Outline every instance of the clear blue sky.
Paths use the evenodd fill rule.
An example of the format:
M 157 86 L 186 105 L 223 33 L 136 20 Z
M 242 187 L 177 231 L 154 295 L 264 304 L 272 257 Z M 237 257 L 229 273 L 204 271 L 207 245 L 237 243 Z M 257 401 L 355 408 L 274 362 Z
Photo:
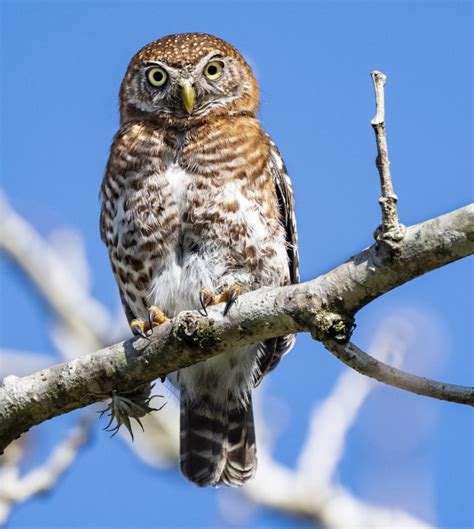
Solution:
M 261 120 L 281 149 L 294 182 L 300 232 L 302 277 L 305 281 L 325 271 L 371 243 L 371 235 L 379 221 L 378 178 L 374 165 L 374 141 L 370 121 L 375 109 L 369 71 L 379 69 L 387 73 L 387 121 L 393 174 L 403 224 L 413 224 L 456 208 L 472 201 L 472 2 L 172 2 L 2 2 L 2 112 L 1 185 L 16 208 L 44 234 L 58 226 L 74 227 L 83 235 L 93 275 L 93 293 L 111 309 L 117 306 L 117 292 L 98 232 L 98 191 L 112 136 L 118 126 L 117 91 L 129 59 L 143 44 L 170 33 L 193 31 L 214 33 L 238 47 L 254 67 L 262 92 Z M 381 387 L 371 396 L 350 436 L 338 478 L 359 497 L 386 505 L 399 506 L 442 527 L 455 529 L 473 527 L 473 499 L 472 410 Z M 93 440 L 55 490 L 16 509 L 9 528 L 186 527 L 218 527 L 217 500 L 222 491 L 194 489 L 175 472 L 157 472 L 136 461 L 119 438 L 110 439 L 97 427 Z M 378 322 L 393 311 L 413 311 L 424 314 L 436 329 L 435 338 L 424 336 L 422 327 L 408 366 L 415 372 L 457 383 L 472 384 L 472 269 L 466 260 L 427 275 L 383 297 L 359 313 L 355 342 L 366 347 Z M 276 448 L 276 457 L 287 465 L 293 464 L 303 441 L 312 404 L 326 396 L 343 367 L 309 337 L 300 337 L 298 345 L 262 389 L 285 406 L 289 415 Z M 1 346 L 46 353 L 54 350 L 45 328 L 51 318 L 45 307 L 10 264 L 2 261 Z M 258 509 L 249 522 L 251 528 L 308 527 Z M 37 429 L 36 439 L 49 447 L 71 421 L 71 416 L 51 421 Z M 424 493 L 406 493 L 420 481 Z M 440 346 L 435 360 L 430 359 L 430 345 Z M 32 452 L 28 465 L 40 460 L 42 454 Z

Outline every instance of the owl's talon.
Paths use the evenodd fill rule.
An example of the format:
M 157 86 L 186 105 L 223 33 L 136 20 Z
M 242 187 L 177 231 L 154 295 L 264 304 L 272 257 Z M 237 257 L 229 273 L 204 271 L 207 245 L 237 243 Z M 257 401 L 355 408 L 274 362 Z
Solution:
M 202 308 L 202 312 L 200 311 L 199 310 L 200 314 L 207 317 L 208 316 L 207 307 L 211 302 L 213 300 L 214 296 L 211 291 L 205 288 L 201 288 L 199 292 L 199 298 L 200 304 Z
M 156 408 L 150 406 L 151 401 L 156 397 L 162 398 L 162 395 L 150 395 L 155 385 L 146 384 L 136 389 L 122 394 L 112 391 L 111 400 L 107 405 L 105 409 L 99 411 L 100 419 L 106 412 L 109 419 L 107 425 L 103 429 L 112 434 L 111 437 L 115 436 L 122 425 L 128 430 L 132 440 L 134 439 L 131 423 L 131 419 L 135 420 L 143 430 L 143 426 L 141 418 L 154 411 L 160 411 L 167 402 Z
M 200 302 L 203 312 L 203 316 L 208 316 L 207 307 L 213 305 L 220 303 L 219 297 L 215 295 L 212 291 L 206 288 L 201 288 L 199 292 L 199 296 Z
M 153 327 L 160 325 L 170 320 L 159 308 L 155 306 L 151 306 L 148 310 L 147 317 L 147 321 L 140 319 L 135 319 L 130 322 L 130 326 L 133 334 L 141 337 L 150 341 L 149 335 L 151 335 Z
M 228 298 L 225 305 L 223 313 L 223 316 L 227 316 L 227 315 L 230 310 L 232 306 L 235 302 L 238 296 L 237 294 L 233 293 L 231 293 Z
M 207 316 L 207 306 L 214 305 L 225 302 L 225 306 L 223 314 L 225 317 L 237 299 L 241 292 L 241 288 L 239 284 L 233 284 L 222 292 L 221 294 L 216 296 L 213 292 L 206 288 L 201 288 L 199 292 L 199 300 L 204 314 L 200 311 L 201 315 Z
M 148 327 L 151 331 L 153 327 L 153 312 L 150 310 L 148 310 L 147 320 L 148 326 Z
M 201 299 L 200 298 L 201 309 L 198 311 L 201 316 L 207 317 L 208 315 L 207 309 L 205 305 L 203 304 Z
M 227 289 L 221 296 L 227 298 L 222 300 L 226 302 L 223 314 L 225 316 L 227 315 L 231 308 L 235 303 L 237 299 L 241 292 L 241 288 L 239 284 L 234 284 Z
M 147 326 L 145 321 L 139 319 L 135 319 L 130 322 L 130 326 L 132 331 L 135 336 L 139 336 L 144 339 L 150 341 L 150 338 L 146 335 Z

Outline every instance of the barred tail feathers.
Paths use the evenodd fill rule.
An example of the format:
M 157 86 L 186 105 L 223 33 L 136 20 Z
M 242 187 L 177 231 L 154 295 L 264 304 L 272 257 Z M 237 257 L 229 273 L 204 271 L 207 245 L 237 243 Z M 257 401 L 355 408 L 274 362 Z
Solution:
M 230 486 L 241 486 L 247 481 L 253 477 L 256 471 L 257 465 L 256 445 L 252 404 L 251 395 L 249 394 L 246 408 L 236 404 L 234 407 L 230 407 L 228 413 L 228 425 L 226 455 L 225 465 L 220 480 L 220 482 Z
M 181 432 L 180 463 L 182 472 L 187 479 L 202 487 L 223 484 L 234 486 L 241 486 L 255 474 L 257 461 L 251 395 L 245 408 L 239 403 L 230 402 L 227 410 L 216 406 L 209 406 L 208 402 L 195 403 L 181 402 Z
M 180 428 L 180 464 L 183 475 L 197 485 L 202 487 L 214 485 L 218 482 L 225 463 L 225 445 L 227 430 L 227 415 L 226 410 L 219 410 L 219 408 L 209 408 L 207 404 L 197 403 L 190 403 L 181 401 Z

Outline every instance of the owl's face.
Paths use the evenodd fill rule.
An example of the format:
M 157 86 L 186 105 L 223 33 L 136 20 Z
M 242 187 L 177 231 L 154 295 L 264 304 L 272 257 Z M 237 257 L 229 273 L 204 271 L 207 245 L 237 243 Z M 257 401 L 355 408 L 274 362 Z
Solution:
M 120 93 L 122 122 L 132 119 L 155 119 L 164 118 L 175 122 L 188 123 L 219 114 L 246 113 L 255 113 L 258 106 L 258 87 L 250 68 L 236 49 L 227 43 L 211 35 L 196 33 L 187 33 L 168 36 L 147 45 L 133 57 L 122 84 Z

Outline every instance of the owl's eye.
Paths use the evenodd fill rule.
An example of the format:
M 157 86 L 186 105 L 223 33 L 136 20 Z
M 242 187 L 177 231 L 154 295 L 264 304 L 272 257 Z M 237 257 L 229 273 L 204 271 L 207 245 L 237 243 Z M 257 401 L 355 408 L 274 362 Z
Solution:
M 210 61 L 206 66 L 204 70 L 204 74 L 209 80 L 214 81 L 220 78 L 222 74 L 224 65 L 221 61 Z
M 147 78 L 150 84 L 155 87 L 160 87 L 164 85 L 167 80 L 168 75 L 164 69 L 160 67 L 151 67 L 147 72 Z

